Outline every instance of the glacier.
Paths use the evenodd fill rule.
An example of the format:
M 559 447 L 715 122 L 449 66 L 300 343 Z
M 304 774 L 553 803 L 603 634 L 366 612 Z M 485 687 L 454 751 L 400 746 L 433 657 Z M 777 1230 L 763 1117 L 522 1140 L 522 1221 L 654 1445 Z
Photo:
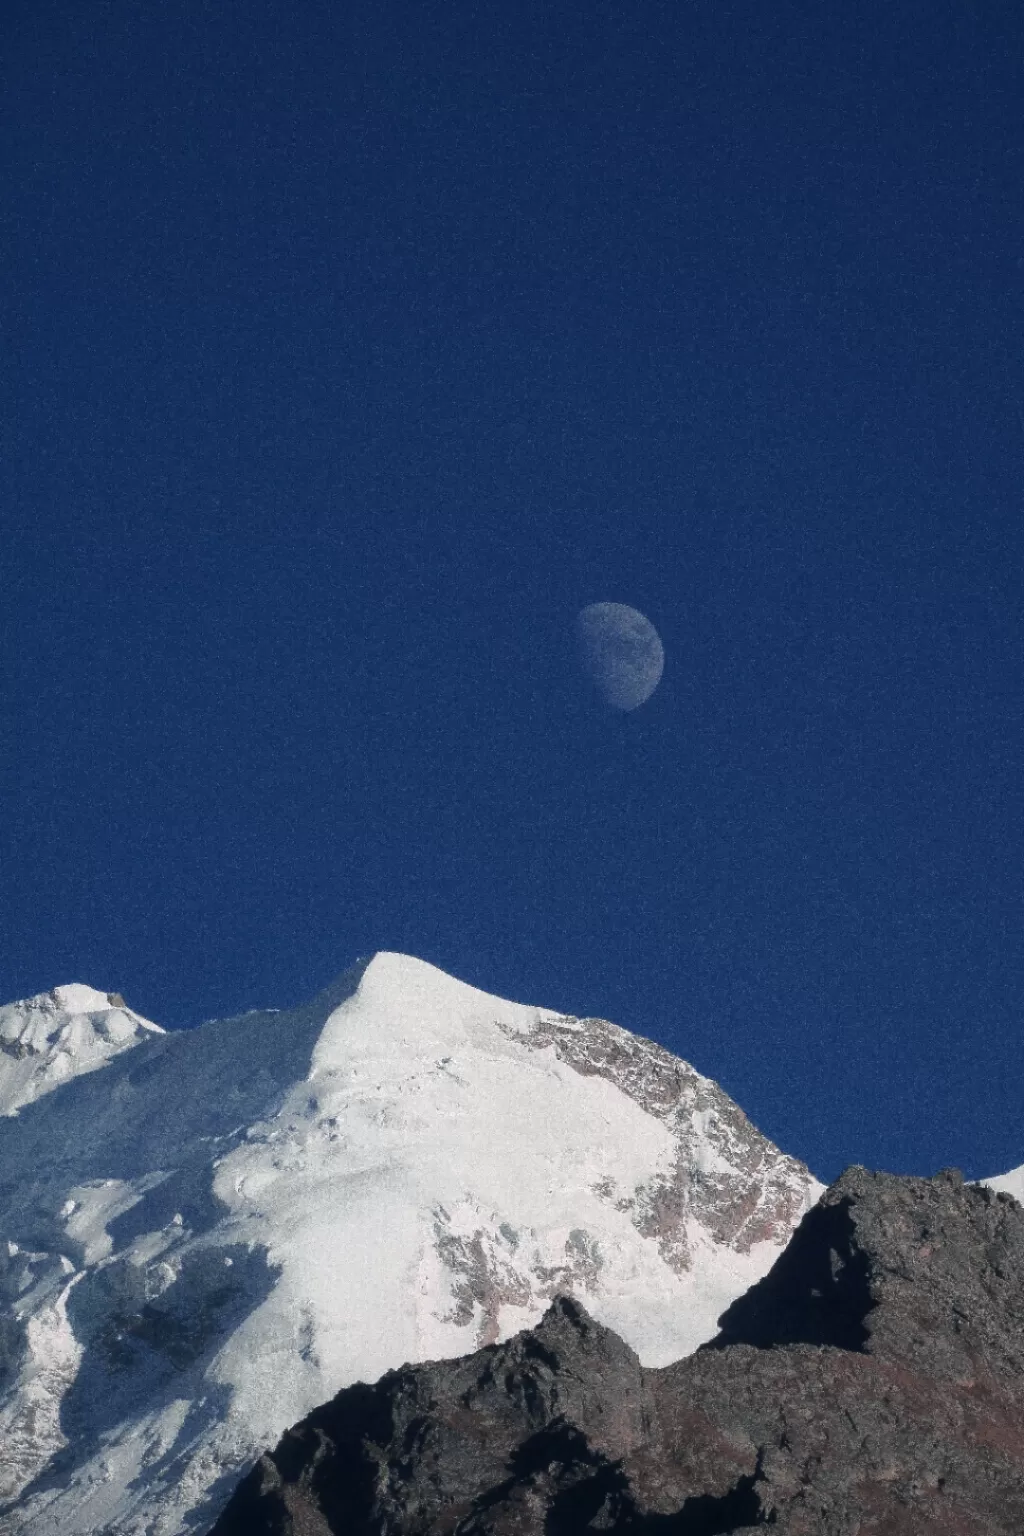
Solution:
M 716 1084 L 658 1045 L 600 1019 L 581 1019 L 492 997 L 408 956 L 378 952 L 306 1005 L 164 1032 L 110 995 L 77 984 L 0 1010 L 0 1522 L 4 1536 L 176 1536 L 207 1531 L 247 1466 L 290 1425 L 351 1381 L 372 1381 L 397 1364 L 462 1355 L 536 1323 L 556 1293 L 572 1294 L 653 1366 L 668 1364 L 713 1335 L 720 1312 L 767 1270 L 823 1187 L 804 1165 L 775 1148 Z

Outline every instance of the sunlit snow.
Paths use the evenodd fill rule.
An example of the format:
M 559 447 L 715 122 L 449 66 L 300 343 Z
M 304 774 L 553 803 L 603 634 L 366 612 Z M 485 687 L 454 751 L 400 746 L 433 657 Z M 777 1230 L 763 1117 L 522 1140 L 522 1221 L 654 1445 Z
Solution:
M 658 1047 L 598 1020 L 578 1020 L 493 998 L 411 958 L 380 953 L 308 1005 L 165 1034 L 89 988 L 66 988 L 0 1012 L 2 1038 L 32 1043 L 9 1057 L 7 1119 L 0 1119 L 0 1292 L 14 1322 L 0 1337 L 7 1388 L 0 1401 L 5 1496 L 24 1536 L 204 1532 L 244 1466 L 291 1423 L 346 1384 L 408 1361 L 463 1353 L 536 1322 L 555 1293 L 571 1291 L 654 1365 L 679 1357 L 711 1335 L 722 1309 L 768 1267 L 822 1186 L 764 1139 L 715 1085 Z

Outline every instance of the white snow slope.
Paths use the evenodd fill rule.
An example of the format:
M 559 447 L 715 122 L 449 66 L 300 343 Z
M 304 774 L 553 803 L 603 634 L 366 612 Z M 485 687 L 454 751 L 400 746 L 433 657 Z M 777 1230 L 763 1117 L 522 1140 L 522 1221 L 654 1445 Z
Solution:
M 165 1034 L 90 988 L 71 987 L 0 1012 L 0 1335 L 0 1530 L 7 1536 L 163 1536 L 206 1532 L 251 1459 L 341 1386 L 406 1362 L 463 1354 L 536 1322 L 555 1292 L 571 1292 L 655 1366 L 685 1355 L 713 1333 L 722 1309 L 767 1269 L 823 1186 L 758 1133 L 720 1088 L 664 1049 L 601 1020 L 579 1020 L 492 998 L 415 959 L 380 953 L 298 1010 L 250 1015 Z

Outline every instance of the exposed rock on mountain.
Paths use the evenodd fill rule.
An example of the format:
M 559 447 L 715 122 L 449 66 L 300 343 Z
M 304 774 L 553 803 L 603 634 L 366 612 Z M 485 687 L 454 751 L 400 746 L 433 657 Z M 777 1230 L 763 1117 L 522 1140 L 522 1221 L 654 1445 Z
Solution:
M 821 1188 L 805 1167 L 773 1147 L 717 1086 L 670 1053 L 611 1024 L 502 1002 L 405 956 L 378 954 L 301 1009 L 251 1014 L 165 1035 L 91 989 L 67 989 L 4 1013 L 3 1037 L 28 1053 L 10 1063 L 61 1061 L 42 1093 L 21 1094 L 0 1127 L 0 1528 L 26 1536 L 166 1536 L 206 1530 L 260 1450 L 340 1388 L 410 1361 L 457 1357 L 537 1323 L 556 1294 L 571 1293 L 650 1365 L 666 1365 L 713 1335 L 719 1313 L 768 1268 Z
M 785 1536 L 1019 1536 L 1024 1527 L 1024 1210 L 1008 1195 L 965 1185 L 956 1172 L 928 1180 L 873 1174 L 853 1167 L 806 1217 L 771 1272 L 726 1311 L 719 1335 L 694 1355 L 663 1369 L 644 1369 L 629 1346 L 567 1298 L 556 1301 L 536 1328 L 462 1360 L 402 1368 L 371 1387 L 352 1386 L 291 1430 L 240 1485 L 211 1536 L 419 1536 L 449 1532 L 464 1536 L 534 1536 L 614 1530 L 699 1536 L 770 1528 Z

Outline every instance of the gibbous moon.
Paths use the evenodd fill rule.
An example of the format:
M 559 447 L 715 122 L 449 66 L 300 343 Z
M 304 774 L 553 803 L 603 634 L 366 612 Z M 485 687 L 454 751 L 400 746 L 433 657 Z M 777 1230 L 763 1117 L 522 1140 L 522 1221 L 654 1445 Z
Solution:
M 663 671 L 664 653 L 659 634 L 645 615 L 628 605 L 612 602 L 588 604 L 578 615 L 575 626 L 578 655 L 583 671 L 606 703 L 621 711 L 631 711 L 645 702 L 657 687 Z

